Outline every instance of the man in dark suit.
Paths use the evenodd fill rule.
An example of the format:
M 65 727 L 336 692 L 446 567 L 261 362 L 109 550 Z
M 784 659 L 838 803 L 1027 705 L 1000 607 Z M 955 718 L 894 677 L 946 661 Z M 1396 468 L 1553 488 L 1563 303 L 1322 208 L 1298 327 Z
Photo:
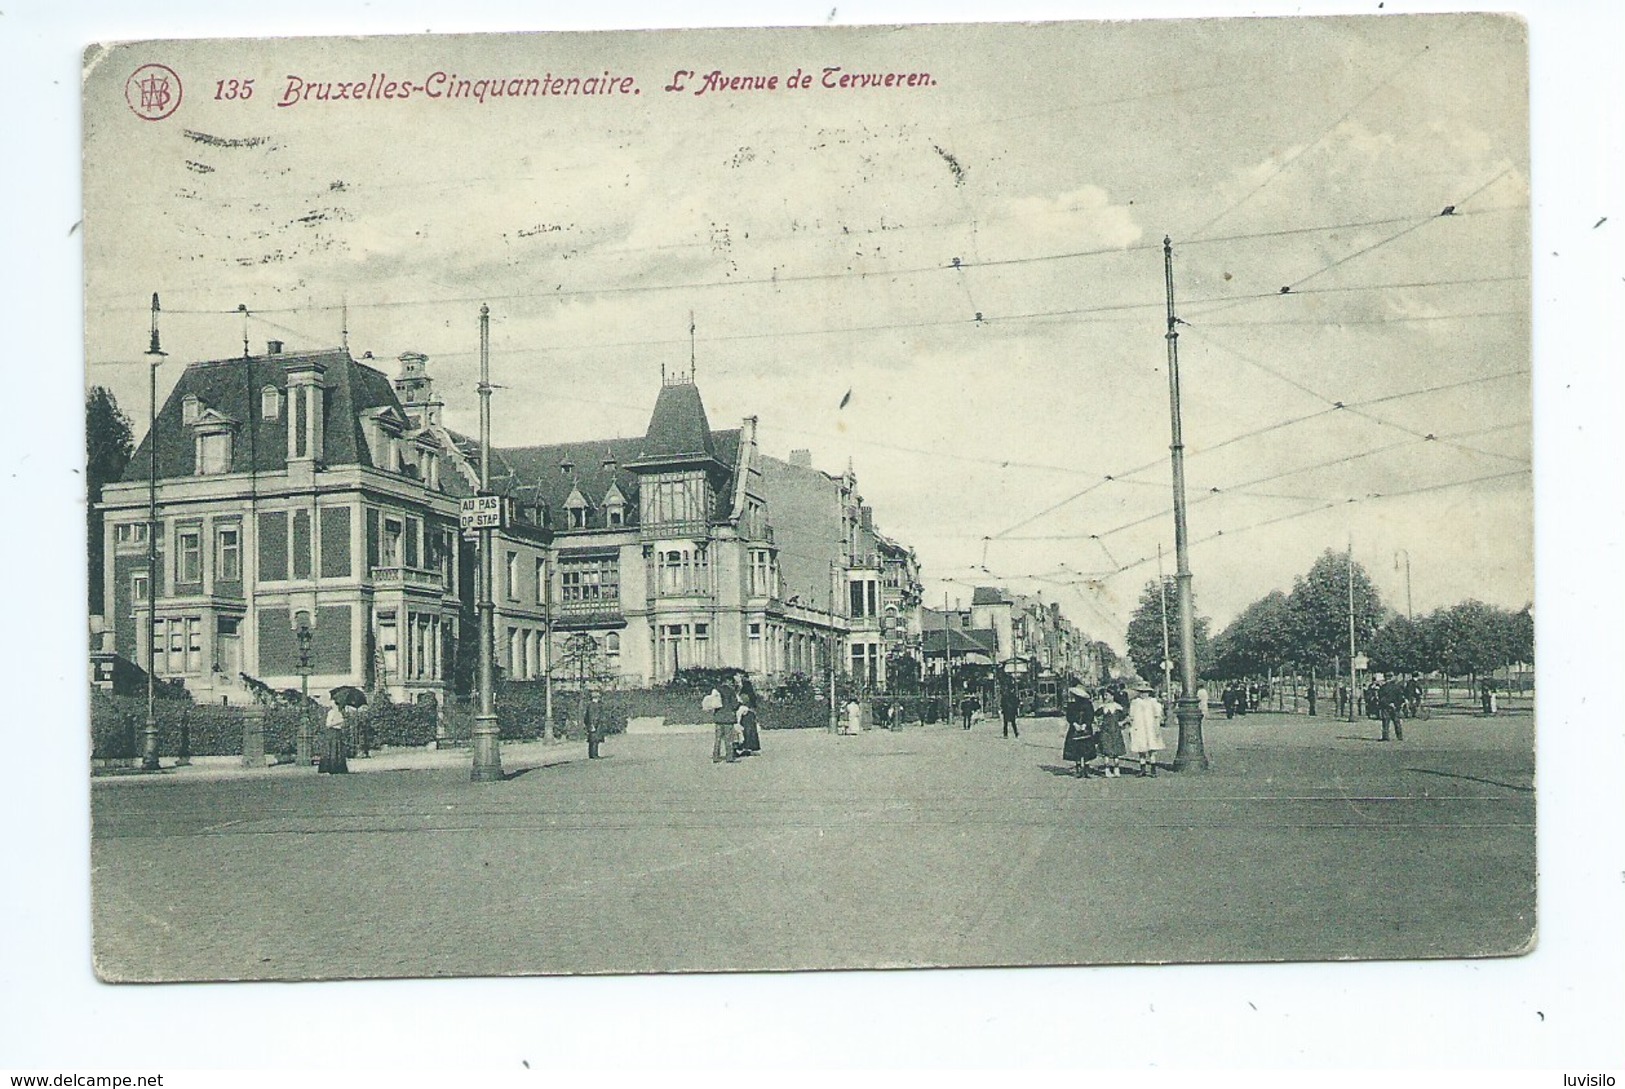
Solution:
M 1381 720 L 1382 741 L 1390 741 L 1390 726 L 1393 733 L 1393 740 L 1403 741 L 1402 718 L 1405 701 L 1404 687 L 1397 678 L 1384 679 L 1383 675 L 1379 674 L 1374 679 L 1375 701 L 1378 714 Z
M 1000 707 L 1003 724 L 1003 736 L 1008 737 L 1013 734 L 1019 739 L 1019 731 L 1016 725 L 1019 704 L 1017 692 L 1014 683 L 1006 682 L 1000 685 Z

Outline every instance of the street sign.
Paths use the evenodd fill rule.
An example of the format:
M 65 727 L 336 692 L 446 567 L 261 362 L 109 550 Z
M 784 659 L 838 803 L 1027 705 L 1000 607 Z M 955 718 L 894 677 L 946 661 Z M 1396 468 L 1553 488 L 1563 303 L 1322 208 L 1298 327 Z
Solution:
M 503 523 L 502 517 L 504 505 L 501 497 L 494 495 L 479 495 L 462 499 L 460 503 L 460 528 L 464 531 L 492 528 L 501 528 Z
M 1369 666 L 1369 658 L 1364 654 L 1359 654 L 1355 656 L 1353 664 L 1356 671 L 1361 672 L 1368 670 Z

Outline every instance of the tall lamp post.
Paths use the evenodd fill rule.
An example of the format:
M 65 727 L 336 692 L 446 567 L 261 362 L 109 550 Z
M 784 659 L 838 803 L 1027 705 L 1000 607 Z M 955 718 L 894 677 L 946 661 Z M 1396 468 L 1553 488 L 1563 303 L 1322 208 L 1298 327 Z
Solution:
M 160 309 L 159 296 L 155 291 L 151 299 L 149 348 L 146 353 L 149 359 L 149 425 L 148 436 L 150 452 L 147 536 L 147 582 L 146 715 L 143 735 L 142 770 L 155 771 L 159 769 L 159 734 L 155 712 L 156 689 L 155 674 L 157 629 L 156 607 L 159 585 L 157 574 L 157 534 L 158 434 L 156 428 L 156 372 L 166 354 L 161 350 L 158 323 Z
M 494 705 L 493 671 L 494 643 L 493 556 L 494 532 L 490 524 L 479 528 L 479 594 L 478 607 L 479 641 L 478 676 L 480 707 L 473 730 L 473 760 L 471 778 L 474 783 L 503 780 L 498 723 Z M 483 303 L 480 310 L 480 378 L 478 389 L 480 404 L 480 486 L 482 495 L 490 493 L 490 459 L 491 437 L 489 361 L 489 307 Z
M 293 616 L 293 626 L 297 646 L 301 699 L 296 738 L 296 766 L 306 767 L 312 762 L 312 735 L 309 699 L 309 682 L 313 661 L 312 650 L 315 631 L 315 620 L 313 614 L 304 610 L 297 610 Z
M 1189 565 L 1184 466 L 1177 345 L 1178 337 L 1175 308 L 1171 237 L 1164 238 L 1167 327 L 1166 335 L 1171 423 L 1171 441 L 1170 445 L 1175 526 L 1177 604 L 1179 613 L 1182 692 L 1175 711 L 1180 732 L 1174 764 L 1175 770 L 1208 770 L 1209 764 L 1203 744 L 1200 711 L 1196 697 L 1196 674 L 1192 577 Z

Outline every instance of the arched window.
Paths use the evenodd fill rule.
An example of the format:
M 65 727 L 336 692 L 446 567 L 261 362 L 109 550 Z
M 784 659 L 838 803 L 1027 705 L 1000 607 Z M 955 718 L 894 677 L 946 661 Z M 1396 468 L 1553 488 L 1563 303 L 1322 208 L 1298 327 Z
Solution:
M 268 384 L 261 389 L 261 415 L 264 420 L 276 420 L 280 418 L 281 404 L 281 395 L 277 387 Z

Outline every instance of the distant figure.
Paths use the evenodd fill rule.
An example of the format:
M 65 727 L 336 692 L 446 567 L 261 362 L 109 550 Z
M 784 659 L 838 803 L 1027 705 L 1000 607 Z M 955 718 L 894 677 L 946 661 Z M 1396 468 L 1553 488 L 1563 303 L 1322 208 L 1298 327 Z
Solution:
M 741 735 L 739 750 L 742 755 L 754 755 L 760 753 L 759 723 L 757 707 L 758 699 L 755 691 L 748 677 L 741 674 L 737 682 L 737 693 L 738 705 L 737 722 Z
M 855 697 L 848 701 L 845 710 L 845 720 L 842 733 L 849 736 L 854 736 L 860 734 L 862 727 L 862 716 L 861 705 Z
M 325 774 L 347 774 L 348 768 L 345 754 L 347 721 L 343 710 L 335 700 L 326 715 L 323 746 L 318 765 L 318 772 Z
M 1001 686 L 1000 695 L 1000 708 L 1003 726 L 1003 737 L 1007 738 L 1014 734 L 1019 740 L 1019 731 L 1016 724 L 1019 706 L 1019 698 L 1014 684 L 1007 684 Z
M 1238 700 L 1238 690 L 1235 682 L 1227 683 L 1222 694 L 1222 702 L 1226 712 L 1227 719 L 1234 719 Z
M 1381 721 L 1382 741 L 1389 741 L 1391 728 L 1394 740 L 1403 742 L 1402 717 L 1405 697 L 1403 688 L 1397 679 L 1385 679 L 1383 674 L 1378 673 L 1373 677 L 1374 701 Z
M 1156 776 L 1154 753 L 1164 748 L 1160 732 L 1163 713 L 1162 704 L 1152 696 L 1150 686 L 1142 682 L 1135 687 L 1135 695 L 1129 706 L 1129 733 L 1126 746 L 1140 766 L 1140 776 Z
M 599 693 L 593 692 L 590 702 L 583 709 L 583 719 L 586 732 L 589 759 L 600 759 L 599 746 L 603 731 L 601 697 Z
M 1317 687 L 1315 683 L 1310 683 L 1307 688 L 1307 712 L 1310 717 L 1317 717 Z
M 1420 717 L 1421 706 L 1424 693 L 1419 673 L 1413 672 L 1405 684 L 1406 708 L 1406 717 L 1413 719 Z
M 1209 694 L 1205 684 L 1199 684 L 1196 692 L 1197 706 L 1199 714 L 1199 723 L 1204 725 L 1208 715 L 1209 701 Z
M 1493 714 L 1495 709 L 1494 698 L 1489 683 L 1485 681 L 1480 684 L 1480 698 L 1482 714 L 1487 716 Z
M 1337 708 L 1337 717 L 1342 718 L 1346 716 L 1348 712 L 1348 689 L 1344 684 L 1340 683 L 1335 688 L 1335 696 Z
M 978 705 L 978 701 L 974 695 L 967 693 L 960 703 L 960 709 L 962 720 L 962 729 L 969 731 L 972 726 L 972 719 Z
M 733 733 L 735 726 L 734 716 L 726 710 L 723 698 L 719 690 L 714 686 L 702 700 L 702 708 L 711 718 L 715 728 L 715 733 L 712 762 L 735 762 L 737 758 L 733 745 Z

